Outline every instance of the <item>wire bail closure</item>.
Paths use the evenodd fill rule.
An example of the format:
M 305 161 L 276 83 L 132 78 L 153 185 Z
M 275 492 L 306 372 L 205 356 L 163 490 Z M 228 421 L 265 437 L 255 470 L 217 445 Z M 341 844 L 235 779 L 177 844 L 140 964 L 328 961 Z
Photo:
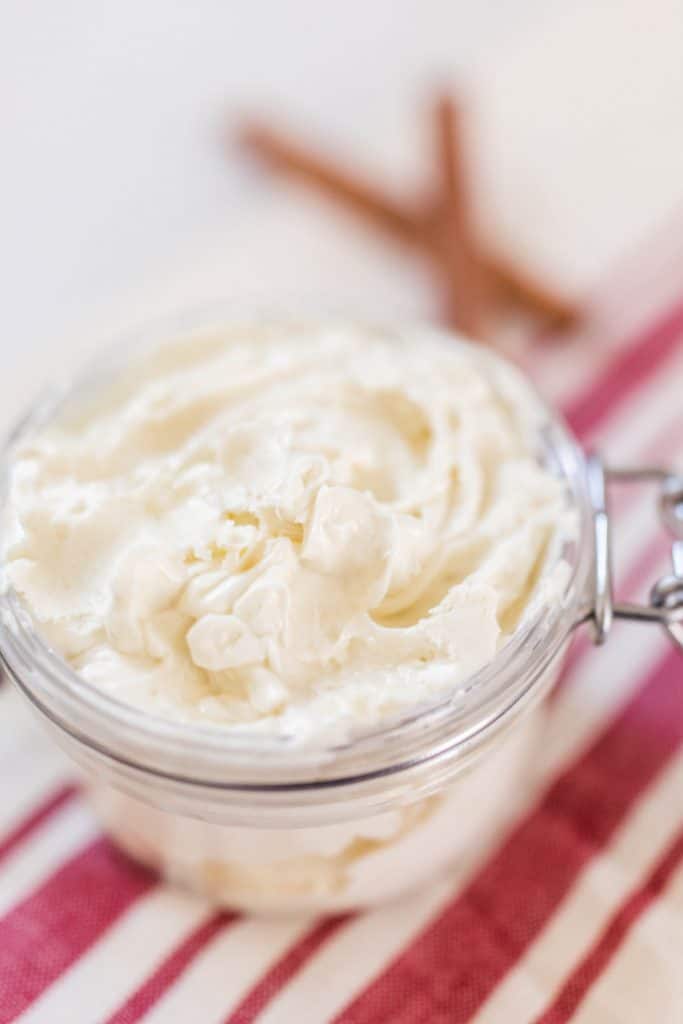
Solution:
M 588 617 L 592 623 L 595 644 L 605 643 L 615 618 L 644 622 L 655 622 L 665 628 L 674 644 L 683 650 L 683 478 L 659 467 L 610 468 L 605 466 L 597 455 L 588 456 L 586 467 L 587 488 L 593 512 L 594 568 L 594 584 L 593 605 Z M 649 604 L 616 602 L 614 597 L 611 538 L 611 524 L 608 503 L 608 489 L 611 482 L 634 483 L 655 483 L 659 489 L 658 505 L 661 523 L 673 538 L 671 550 L 672 572 L 656 581 L 651 589 Z

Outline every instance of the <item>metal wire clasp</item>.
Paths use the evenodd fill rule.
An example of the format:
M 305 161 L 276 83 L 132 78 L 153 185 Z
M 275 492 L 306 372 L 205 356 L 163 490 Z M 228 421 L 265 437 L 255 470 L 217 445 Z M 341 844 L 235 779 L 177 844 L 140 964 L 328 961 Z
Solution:
M 610 468 L 604 466 L 599 457 L 592 455 L 587 458 L 587 487 L 593 511 L 594 560 L 594 585 L 593 606 L 589 616 L 592 623 L 595 643 L 602 644 L 607 638 L 614 618 L 658 623 L 666 629 L 671 639 L 679 648 L 683 649 L 683 478 L 659 467 Z M 630 483 L 653 483 L 658 486 L 660 520 L 673 539 L 671 550 L 672 572 L 658 580 L 651 588 L 649 604 L 619 603 L 614 601 L 613 584 L 610 516 L 608 505 L 608 486 L 611 481 Z

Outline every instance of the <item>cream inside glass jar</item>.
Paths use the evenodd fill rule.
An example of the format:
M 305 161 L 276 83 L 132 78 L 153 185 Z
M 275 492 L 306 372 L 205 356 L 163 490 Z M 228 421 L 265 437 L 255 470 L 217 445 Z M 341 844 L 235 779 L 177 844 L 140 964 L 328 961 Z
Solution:
M 552 682 L 583 596 L 588 565 L 581 454 L 517 371 L 489 353 L 436 330 L 274 320 L 221 323 L 212 315 L 144 330 L 109 361 L 39 406 L 13 437 L 5 467 L 3 551 L 2 654 L 10 673 L 82 767 L 104 826 L 127 851 L 169 876 L 228 905 L 257 910 L 343 909 L 387 899 L 467 854 L 493 829 L 518 791 L 542 726 L 541 698 Z

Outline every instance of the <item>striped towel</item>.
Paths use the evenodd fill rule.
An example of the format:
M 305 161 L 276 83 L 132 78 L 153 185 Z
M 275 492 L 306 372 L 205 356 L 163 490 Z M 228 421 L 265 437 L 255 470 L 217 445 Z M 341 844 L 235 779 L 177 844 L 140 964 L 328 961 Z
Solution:
M 683 660 L 655 628 L 617 625 L 606 647 L 593 649 L 585 635 L 578 636 L 556 694 L 531 793 L 506 829 L 463 877 L 441 879 L 397 905 L 339 918 L 268 921 L 215 911 L 204 902 L 176 891 L 126 860 L 103 838 L 61 758 L 42 735 L 10 685 L 0 690 L 0 1024 L 17 1020 L 45 1024 L 220 1024 L 322 1024 L 464 1024 L 681 1022 L 683 1012 Z M 537 346 L 527 359 L 544 392 L 559 404 L 584 444 L 602 449 L 614 464 L 653 459 L 675 463 L 683 448 L 683 231 L 676 230 L 612 276 L 595 302 L 595 327 L 566 344 Z M 636 488 L 617 496 L 617 585 L 624 598 L 639 595 L 667 568 L 667 544 L 656 533 L 650 492 Z

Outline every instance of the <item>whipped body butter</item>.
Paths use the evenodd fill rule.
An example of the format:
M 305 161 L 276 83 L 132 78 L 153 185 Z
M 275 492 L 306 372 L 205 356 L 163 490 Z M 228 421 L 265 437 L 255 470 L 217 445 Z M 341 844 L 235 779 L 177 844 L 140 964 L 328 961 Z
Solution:
M 7 461 L 3 535 L 2 649 L 7 668 L 82 767 L 105 826 L 123 848 L 164 874 L 231 906 L 265 910 L 342 909 L 382 900 L 468 855 L 514 803 L 539 734 L 540 702 L 557 672 L 580 591 L 578 451 L 517 370 L 488 352 L 435 330 L 378 328 L 337 322 L 256 321 L 183 330 L 170 323 L 40 409 L 18 430 Z

